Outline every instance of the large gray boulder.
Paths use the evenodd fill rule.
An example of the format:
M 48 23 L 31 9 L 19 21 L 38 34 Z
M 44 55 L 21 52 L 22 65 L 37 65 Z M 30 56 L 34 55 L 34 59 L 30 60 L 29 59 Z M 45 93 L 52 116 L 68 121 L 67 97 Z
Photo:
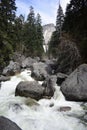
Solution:
M 20 64 L 16 62 L 10 61 L 10 64 L 6 67 L 4 68 L 2 74 L 7 76 L 11 76 L 16 74 L 20 72 L 21 70 Z
M 87 64 L 83 64 L 79 66 L 75 71 L 71 73 L 69 77 L 63 82 L 61 86 L 61 90 L 66 98 L 67 100 L 80 101 L 87 101 Z
M 32 72 L 31 76 L 36 80 L 38 81 L 42 81 L 45 80 L 48 75 L 51 74 L 51 70 L 50 66 L 45 63 L 41 62 L 37 62 L 39 63 L 34 63 L 32 67 Z
M 6 118 L 2 116 L 0 116 L 0 130 L 23 130 L 19 128 L 16 124 L 16 123 L 13 122 L 7 118 Z
M 43 96 L 44 88 L 39 84 L 37 84 L 39 83 L 35 81 L 31 82 L 27 81 L 23 82 L 23 81 L 19 83 L 16 88 L 15 95 L 18 96 L 30 97 L 36 100 L 38 100 L 42 98 Z

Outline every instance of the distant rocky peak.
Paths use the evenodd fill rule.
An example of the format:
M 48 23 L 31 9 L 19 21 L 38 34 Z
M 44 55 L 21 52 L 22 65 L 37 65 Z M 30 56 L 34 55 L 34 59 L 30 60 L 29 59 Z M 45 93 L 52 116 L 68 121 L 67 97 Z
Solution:
M 47 43 L 49 42 L 53 32 L 55 31 L 55 27 L 53 23 L 49 23 L 51 24 L 47 24 L 43 26 L 43 33 L 45 44 L 49 44 Z
M 48 44 L 51 38 L 52 34 L 55 30 L 55 27 L 53 23 L 49 23 L 51 24 L 47 24 L 43 26 L 43 31 L 44 43 L 43 48 L 44 46 L 45 53 L 48 49 Z

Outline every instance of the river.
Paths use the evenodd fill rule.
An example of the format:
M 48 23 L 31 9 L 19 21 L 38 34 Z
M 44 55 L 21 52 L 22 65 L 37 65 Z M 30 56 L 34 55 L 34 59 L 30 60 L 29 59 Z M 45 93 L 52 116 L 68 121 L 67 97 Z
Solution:
M 60 87 L 56 85 L 55 86 L 56 92 L 55 90 L 54 96 L 50 99 L 42 99 L 38 101 L 36 101 L 30 98 L 26 98 L 17 96 L 15 98 L 15 89 L 17 85 L 20 81 L 33 81 L 35 80 L 31 78 L 31 71 L 29 70 L 25 70 L 19 74 L 15 76 L 12 76 L 10 81 L 2 82 L 1 81 L 0 98 L 0 115 L 8 118 L 15 122 L 22 130 L 87 130 L 87 123 L 81 118 L 86 115 L 85 114 L 86 110 L 83 109 L 84 106 L 82 102 L 72 102 L 66 101 L 63 95 L 60 90 Z M 60 111 L 60 107 L 64 107 L 66 106 L 71 107 L 71 110 L 69 111 Z M 39 83 L 41 83 L 40 81 Z

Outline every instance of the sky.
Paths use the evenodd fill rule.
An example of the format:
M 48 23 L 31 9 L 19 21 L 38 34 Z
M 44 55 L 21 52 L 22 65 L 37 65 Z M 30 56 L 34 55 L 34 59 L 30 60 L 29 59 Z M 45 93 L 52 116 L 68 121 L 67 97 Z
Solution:
M 25 16 L 25 19 L 29 13 L 29 7 L 32 6 L 33 6 L 35 14 L 39 13 L 41 16 L 43 26 L 45 24 L 53 23 L 55 24 L 56 19 L 57 11 L 59 4 L 59 0 L 16 0 L 17 12 L 17 16 L 19 16 L 21 14 Z M 70 0 L 60 0 L 60 3 L 63 9 L 63 11 L 64 13 L 66 8 L 67 2 L 68 4 Z

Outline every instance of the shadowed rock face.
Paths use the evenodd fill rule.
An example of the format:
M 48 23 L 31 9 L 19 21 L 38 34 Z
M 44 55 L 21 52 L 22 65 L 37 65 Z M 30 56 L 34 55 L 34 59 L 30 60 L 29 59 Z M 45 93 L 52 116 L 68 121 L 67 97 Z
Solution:
M 87 64 L 83 64 L 79 66 L 75 71 L 71 73 L 69 77 L 62 83 L 61 88 L 62 91 L 67 100 L 80 101 L 87 101 Z
M 0 130 L 23 130 L 19 128 L 16 124 L 17 123 L 15 123 L 8 119 L 2 116 L 0 116 Z

